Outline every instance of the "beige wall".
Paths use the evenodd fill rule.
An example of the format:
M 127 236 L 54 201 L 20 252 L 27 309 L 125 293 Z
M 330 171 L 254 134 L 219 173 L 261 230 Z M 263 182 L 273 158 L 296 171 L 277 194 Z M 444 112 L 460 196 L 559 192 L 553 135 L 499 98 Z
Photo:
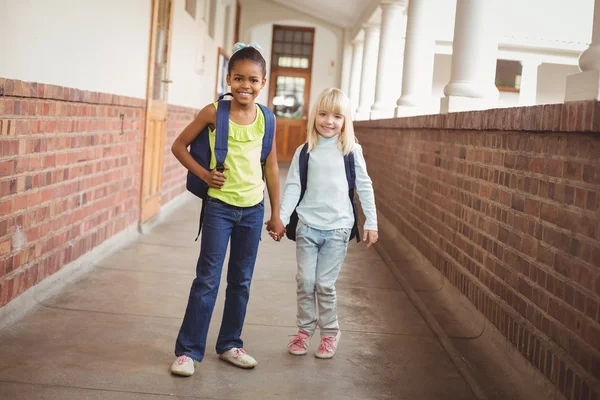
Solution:
M 111 93 L 140 98 L 145 98 L 150 20 L 150 0 L 104 0 L 100 2 L 73 0 L 55 0 L 51 1 L 31 0 L 0 0 L 0 53 L 2 57 L 0 64 L 0 77 L 58 85 L 73 88 Z
M 98 2 L 75 0 L 55 0 L 51 2 L 40 0 L 0 0 L 0 52 L 3 56 L 0 65 L 0 77 L 141 98 L 145 98 L 150 30 L 151 0 L 105 0 Z M 218 48 L 224 46 L 224 40 L 232 41 L 233 34 L 226 35 L 225 29 L 234 30 L 233 23 L 225 24 L 225 6 L 221 0 L 216 1 L 214 38 L 209 36 L 207 23 L 202 19 L 210 17 L 204 11 L 205 4 L 212 0 L 198 0 L 198 14 L 195 20 L 185 9 L 185 0 L 175 0 L 172 46 L 169 103 L 182 106 L 199 108 L 214 100 Z M 235 7 L 231 8 L 230 18 L 235 18 Z

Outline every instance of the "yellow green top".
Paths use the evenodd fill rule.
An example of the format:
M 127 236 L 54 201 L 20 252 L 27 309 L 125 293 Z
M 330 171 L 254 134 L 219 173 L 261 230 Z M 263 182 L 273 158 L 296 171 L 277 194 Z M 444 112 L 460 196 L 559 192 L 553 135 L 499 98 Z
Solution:
M 250 207 L 256 205 L 264 198 L 264 184 L 260 162 L 262 147 L 262 141 L 265 129 L 265 117 L 257 104 L 257 117 L 251 125 L 239 125 L 229 119 L 228 140 L 228 150 L 224 165 L 230 168 L 224 172 L 227 178 L 221 189 L 209 188 L 208 195 L 231 205 L 241 207 Z M 214 130 L 209 130 L 209 139 L 211 150 L 211 156 L 210 169 L 215 168 L 216 164 L 214 153 L 216 133 Z M 218 103 L 214 102 L 215 108 L 218 108 Z

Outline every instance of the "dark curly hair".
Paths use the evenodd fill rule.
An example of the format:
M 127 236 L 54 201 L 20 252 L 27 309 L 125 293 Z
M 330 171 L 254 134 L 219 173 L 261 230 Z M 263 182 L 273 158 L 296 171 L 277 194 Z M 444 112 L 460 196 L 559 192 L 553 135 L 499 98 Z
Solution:
M 247 46 L 235 52 L 232 56 L 229 61 L 228 68 L 228 73 L 231 75 L 232 69 L 236 62 L 244 60 L 249 60 L 259 64 L 262 70 L 263 77 L 267 77 L 267 71 L 266 62 L 259 50 L 251 46 Z

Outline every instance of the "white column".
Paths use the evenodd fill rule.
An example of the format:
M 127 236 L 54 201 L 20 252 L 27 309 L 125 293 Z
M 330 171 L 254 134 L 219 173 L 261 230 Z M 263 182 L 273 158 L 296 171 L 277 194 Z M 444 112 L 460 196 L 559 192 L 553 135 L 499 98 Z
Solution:
M 435 5 L 435 0 L 409 0 L 405 47 L 401 95 L 397 102 L 395 113 L 396 117 L 415 115 L 421 113 L 431 100 L 435 49 Z
M 519 105 L 526 106 L 536 105 L 538 80 L 538 69 L 542 61 L 532 60 L 525 60 L 521 62 L 522 68 L 520 88 L 519 99 Z
M 579 59 L 579 66 L 582 72 L 567 77 L 567 85 L 566 89 L 565 102 L 572 101 L 595 100 L 600 101 L 600 0 L 595 0 L 594 5 L 593 30 L 591 45 L 581 55 Z
M 360 38 L 352 41 L 352 49 L 353 47 L 352 57 L 349 88 L 349 94 L 348 94 L 351 104 L 353 113 L 358 107 L 359 100 L 361 81 L 362 62 L 364 47 L 364 38 Z
M 343 46 L 341 50 L 341 67 L 340 86 L 341 90 L 349 96 L 350 90 L 350 77 L 352 65 L 352 61 L 353 47 L 351 40 L 351 28 L 344 28 L 343 42 Z
M 404 23 L 404 2 L 396 1 L 383 2 L 380 6 L 382 11 L 381 22 L 381 34 L 380 38 L 376 80 L 375 98 L 375 102 L 371 108 L 370 119 L 390 118 L 394 117 L 395 103 L 398 95 L 401 91 L 402 62 L 403 58 L 404 38 L 406 27 Z
M 445 97 L 441 99 L 441 113 L 470 110 L 492 108 L 498 104 L 499 93 L 495 85 L 495 78 L 498 43 L 497 30 L 494 23 L 497 17 L 496 12 L 496 0 L 457 0 L 451 71 L 451 80 L 444 90 Z
M 370 109 L 374 101 L 378 50 L 379 44 L 380 28 L 379 24 L 368 24 L 364 26 L 365 35 L 365 39 L 362 64 L 359 104 L 356 114 L 356 120 L 364 120 L 369 118 Z

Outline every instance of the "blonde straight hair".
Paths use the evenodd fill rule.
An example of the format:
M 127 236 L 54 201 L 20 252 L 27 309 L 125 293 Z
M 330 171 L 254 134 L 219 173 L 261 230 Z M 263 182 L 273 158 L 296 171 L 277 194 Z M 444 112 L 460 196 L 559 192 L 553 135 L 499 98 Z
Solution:
M 321 111 L 336 113 L 344 116 L 344 123 L 340 134 L 338 138 L 338 146 L 344 155 L 351 153 L 357 140 L 356 140 L 353 127 L 350 101 L 346 95 L 340 90 L 336 88 L 328 88 L 321 93 L 310 112 L 307 127 L 307 134 L 308 152 L 312 151 L 316 146 L 318 142 L 318 133 L 315 125 L 317 113 Z

